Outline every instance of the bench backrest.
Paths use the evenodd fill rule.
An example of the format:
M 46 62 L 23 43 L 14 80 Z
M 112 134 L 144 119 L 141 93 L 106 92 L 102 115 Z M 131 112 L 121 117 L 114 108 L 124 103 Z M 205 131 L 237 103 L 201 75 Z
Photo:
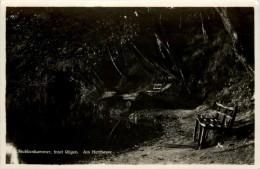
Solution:
M 158 83 L 159 84 L 155 83 L 153 89 L 161 89 L 162 88 L 162 84 Z
M 221 103 L 216 102 L 214 103 L 217 107 L 217 113 L 216 118 L 220 121 L 222 126 L 228 129 L 231 129 L 235 120 L 236 116 L 236 115 L 239 111 L 239 106 L 231 107 L 226 106 Z

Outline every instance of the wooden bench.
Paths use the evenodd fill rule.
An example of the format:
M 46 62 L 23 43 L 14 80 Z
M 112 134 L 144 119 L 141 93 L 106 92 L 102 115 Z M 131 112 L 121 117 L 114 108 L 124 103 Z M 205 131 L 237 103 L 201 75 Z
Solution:
M 236 115 L 239 111 L 239 107 L 237 106 L 233 107 L 229 107 L 224 105 L 221 103 L 215 102 L 214 105 L 216 108 L 215 112 L 214 110 L 211 112 L 215 113 L 209 117 L 207 117 L 204 115 L 198 115 L 195 122 L 194 136 L 193 140 L 196 141 L 197 135 L 197 131 L 199 127 L 199 131 L 198 144 L 199 149 L 203 148 L 205 142 L 207 137 L 207 131 L 210 130 L 221 130 L 226 131 L 231 129 L 235 120 L 236 116 Z
M 158 83 L 155 83 L 153 89 L 155 91 L 160 92 L 162 88 L 162 84 Z
M 153 87 L 152 91 L 147 91 L 148 95 L 153 96 L 155 94 L 157 94 L 161 92 L 162 88 L 162 84 L 160 83 L 155 83 L 153 86 Z

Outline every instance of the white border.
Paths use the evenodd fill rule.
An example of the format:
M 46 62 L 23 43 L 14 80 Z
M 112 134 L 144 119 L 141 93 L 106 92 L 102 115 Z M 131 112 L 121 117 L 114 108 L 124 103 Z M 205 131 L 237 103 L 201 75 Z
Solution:
M 126 1 L 120 0 L 101 0 L 97 1 L 93 0 L 85 0 L 77 1 L 79 0 L 74 1 L 70 0 L 58 0 L 54 1 L 48 0 L 41 0 L 43 1 L 37 0 L 22 0 L 18 1 L 18 0 L 14 1 L 10 0 L 3 0 L 2 3 L 3 6 L 47 6 L 51 7 L 52 6 L 67 7 L 71 6 L 71 7 L 75 6 L 82 7 L 95 7 L 99 6 L 112 7 L 163 7 L 216 7 L 214 6 L 222 7 L 229 6 L 227 7 L 248 6 L 254 6 L 256 7 L 258 3 L 257 0 L 210 0 L 200 0 L 196 1 L 192 0 L 141 0 L 124 0 Z
M 31 1 L 27 0 L 19 1 L 13 1 L 5 0 L 1 1 L 0 22 L 0 125 L 0 168 L 4 168 L 8 169 L 15 168 L 13 169 L 22 168 L 33 168 L 31 169 L 40 168 L 102 168 L 150 168 L 173 168 L 171 167 L 187 169 L 192 167 L 192 169 L 207 168 L 219 169 L 220 168 L 233 168 L 240 169 L 245 168 L 260 169 L 260 151 L 260 144 L 259 146 L 260 135 L 259 131 L 260 127 L 260 118 L 258 113 L 260 112 L 260 106 L 258 101 L 260 96 L 259 89 L 260 84 L 259 77 L 260 62 L 259 49 L 259 39 L 260 41 L 259 31 L 260 27 L 259 26 L 260 21 L 259 20 L 260 13 L 259 6 L 259 0 L 219 0 L 202 0 L 198 1 L 190 0 L 174 0 L 162 1 L 156 0 L 152 1 L 142 0 L 137 1 L 131 0 L 123 1 L 119 0 L 109 1 L 108 0 L 92 1 L 83 0 L 79 1 L 61 1 Z M 6 132 L 5 109 L 5 88 L 6 84 L 5 79 L 6 53 L 5 49 L 6 43 L 5 39 L 6 25 L 5 19 L 6 11 L 7 6 L 19 7 L 23 6 L 30 7 L 35 7 L 39 6 L 52 7 L 56 6 L 59 7 L 71 7 L 75 6 L 80 7 L 95 7 L 99 6 L 112 7 L 216 7 L 214 6 L 223 7 L 254 7 L 255 13 L 255 164 L 253 165 L 193 165 L 195 164 L 187 165 L 189 164 L 181 165 L 159 165 L 155 164 L 151 165 L 106 165 L 102 164 L 92 165 L 24 165 L 21 164 L 17 165 L 5 165 L 5 141 Z

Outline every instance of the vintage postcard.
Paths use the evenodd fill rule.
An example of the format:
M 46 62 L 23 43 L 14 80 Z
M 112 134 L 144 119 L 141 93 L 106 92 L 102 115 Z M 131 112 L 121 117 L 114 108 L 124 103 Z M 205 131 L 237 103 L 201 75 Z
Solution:
M 1 1 L 1 62 L 1 112 L 1 143 L 0 152 L 1 168 L 80 167 L 110 167 L 123 165 L 127 167 L 159 167 L 166 168 L 174 166 L 190 168 L 199 167 L 209 168 L 213 167 L 224 168 L 235 167 L 259 169 L 259 133 L 259 119 L 255 110 L 259 110 L 257 82 L 259 55 L 259 12 L 258 1 L 225 1 L 221 2 L 200 1 L 196 2 L 186 1 L 24 1 Z

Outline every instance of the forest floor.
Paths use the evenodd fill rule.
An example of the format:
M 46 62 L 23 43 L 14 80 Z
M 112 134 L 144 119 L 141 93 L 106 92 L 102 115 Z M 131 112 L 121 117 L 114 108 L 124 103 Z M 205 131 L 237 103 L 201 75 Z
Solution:
M 194 125 L 197 114 L 206 109 L 205 106 L 201 106 L 193 110 L 157 110 L 143 113 L 151 115 L 164 117 L 166 118 L 161 118 L 161 124 L 163 125 L 164 133 L 160 138 L 138 145 L 134 149 L 118 153 L 103 158 L 95 159 L 89 163 L 98 164 L 104 163 L 105 164 L 254 164 L 254 110 L 250 110 L 246 112 L 242 112 L 238 114 L 232 131 L 229 135 L 218 140 L 213 132 L 210 132 L 207 141 L 207 147 L 198 151 L 197 142 L 193 142 L 193 135 Z

